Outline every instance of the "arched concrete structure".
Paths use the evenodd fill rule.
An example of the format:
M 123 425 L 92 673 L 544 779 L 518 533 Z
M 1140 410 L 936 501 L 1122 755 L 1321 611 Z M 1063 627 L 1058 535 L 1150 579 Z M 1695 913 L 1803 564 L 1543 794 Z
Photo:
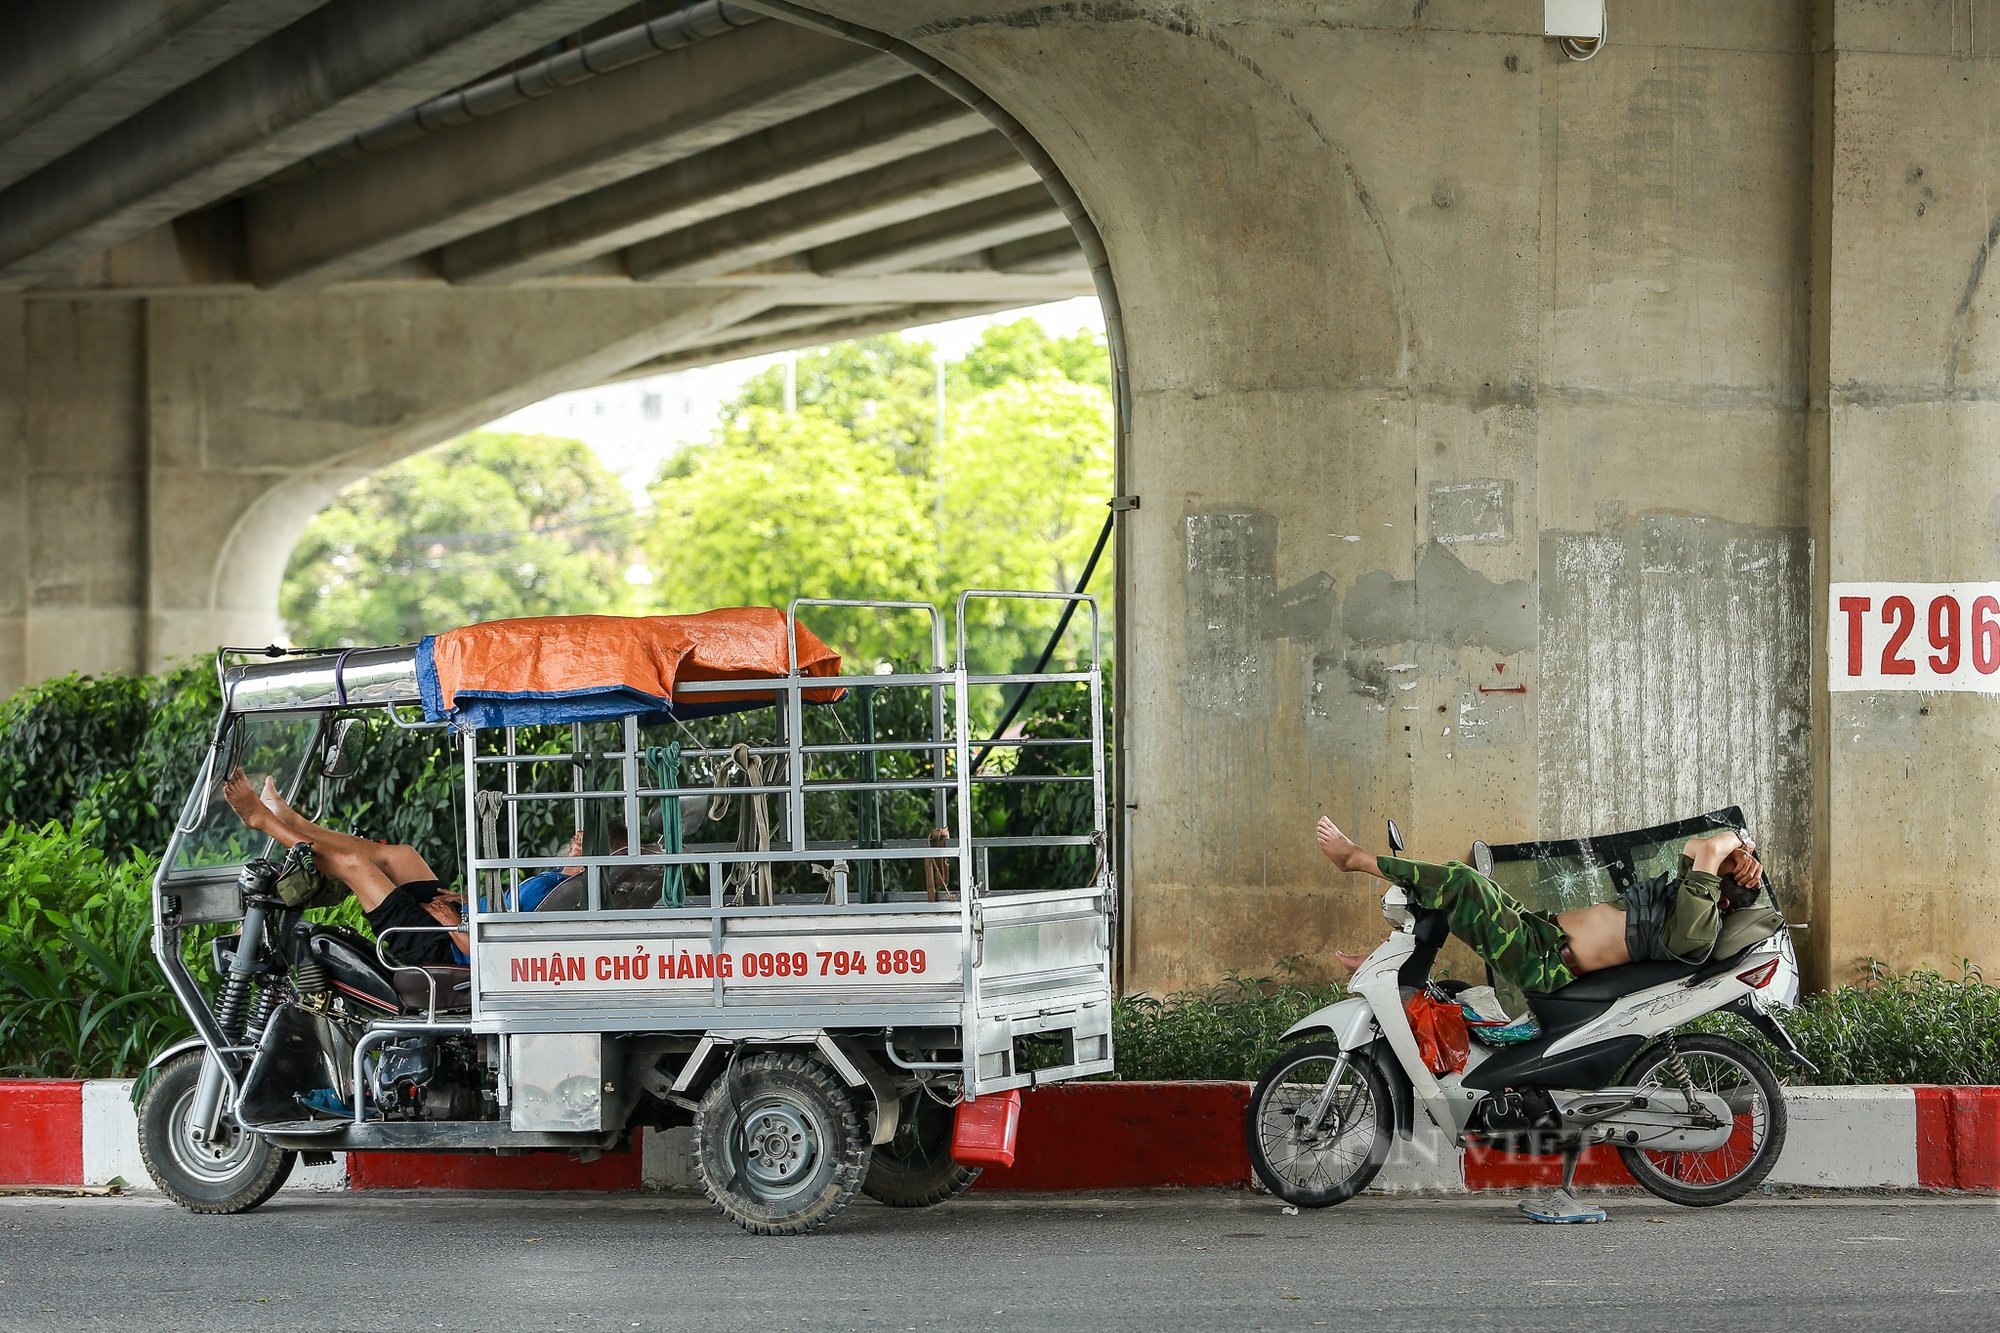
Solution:
M 2000 90 L 1993 4 L 1860 3 L 1620 7 L 1611 43 L 1592 63 L 1569 63 L 1541 35 L 1539 5 L 1203 0 L 999 7 L 960 0 L 811 0 L 811 8 L 906 39 L 968 78 L 1019 118 L 1062 167 L 1104 235 L 1125 316 L 1134 413 L 1125 585 L 1132 900 L 1127 977 L 1153 989 L 1192 984 L 1379 934 L 1369 895 L 1326 874 L 1307 836 L 1321 810 L 1370 835 L 1394 814 L 1431 854 L 1462 854 L 1472 836 L 1562 835 L 1742 802 L 1765 841 L 1822 979 L 1850 976 L 1867 954 L 1898 964 L 2000 961 L 1993 827 L 2000 706 L 1991 696 L 1829 696 L 1824 689 L 1827 579 L 1991 579 L 1998 573 L 1986 284 L 1996 157 L 1983 110 Z
M 1616 5 L 1611 43 L 1587 65 L 1560 57 L 1532 0 L 1133 0 L 1004 7 L 967 0 L 809 0 L 811 8 L 912 42 L 1004 105 L 1056 161 L 1103 235 L 1125 322 L 1133 435 L 1120 490 L 1141 497 L 1122 534 L 1129 982 L 1161 990 L 1379 935 L 1370 896 L 1326 873 L 1307 835 L 1322 810 L 1367 833 L 1393 813 L 1426 852 L 1652 820 L 1738 800 L 1765 841 L 1822 981 L 1849 977 L 1869 954 L 1897 966 L 1971 959 L 2000 975 L 2000 704 L 1992 695 L 1828 693 L 1828 581 L 2000 579 L 1996 213 L 1999 0 L 1778 0 L 1762 5 Z M 122 238 L 54 286 L 0 301 L 0 517 L 0 683 L 67 669 L 134 666 L 252 632 L 288 531 L 318 493 L 517 403 L 643 362 L 749 350 L 798 336 L 820 306 L 885 319 L 914 302 L 999 303 L 1075 270 L 1041 200 L 1015 218 L 1020 169 L 901 71 L 766 23 L 607 78 L 535 110 L 391 147 L 335 201 L 312 173 L 236 199 L 283 156 L 256 135 L 264 88 L 311 92 L 314 52 L 296 42 L 254 45 L 213 77 L 174 95 L 215 122 L 188 142 L 217 160 L 212 189 L 167 179 L 136 117 L 86 148 L 103 173 L 59 160 L 0 201 L 0 286 L 44 280 L 108 235 Z M 460 6 L 419 6 L 406 21 L 458 25 L 445 77 L 378 32 L 331 112 L 295 96 L 300 126 L 330 114 L 363 130 L 426 78 L 440 90 L 490 69 L 492 45 Z M 810 153 L 847 121 L 802 121 L 768 85 L 784 56 L 887 162 L 831 183 Z M 705 68 L 743 70 L 755 145 L 711 141 L 727 88 L 678 110 Z M 346 222 L 389 219 L 362 190 L 414 180 L 439 196 L 380 238 Z M 508 0 L 525 31 L 572 29 L 588 0 Z M 271 295 L 248 282 L 349 268 L 342 287 Z M 296 265 L 271 258 L 277 215 L 298 218 Z M 512 134 L 532 138 L 550 174 L 521 181 Z M 648 107 L 678 146 L 625 143 Z M 585 194 L 578 161 L 638 171 Z M 546 285 L 486 291 L 474 282 L 520 269 Z M 962 243 L 981 257 L 938 267 L 936 249 Z

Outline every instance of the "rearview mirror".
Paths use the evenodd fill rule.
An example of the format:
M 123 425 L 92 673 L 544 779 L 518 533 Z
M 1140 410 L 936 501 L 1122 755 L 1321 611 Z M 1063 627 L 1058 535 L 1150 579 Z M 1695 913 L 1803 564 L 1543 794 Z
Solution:
M 1492 850 L 1483 840 L 1475 840 L 1472 846 L 1472 860 L 1474 869 L 1484 876 L 1491 877 L 1494 861 Z
M 1399 828 L 1395 820 L 1389 819 L 1387 823 L 1387 833 L 1389 845 L 1394 853 L 1400 856 L 1405 849 L 1405 844 Z
M 326 750 L 321 768 L 322 776 L 329 779 L 339 779 L 349 777 L 353 771 L 352 758 L 347 749 L 351 734 L 359 719 L 350 717 L 338 720 L 334 725 L 330 741 Z

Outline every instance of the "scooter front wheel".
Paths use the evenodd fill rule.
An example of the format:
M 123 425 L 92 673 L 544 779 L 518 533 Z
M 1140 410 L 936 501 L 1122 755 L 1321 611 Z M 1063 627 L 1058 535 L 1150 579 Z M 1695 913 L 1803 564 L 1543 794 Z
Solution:
M 1333 1042 L 1302 1043 L 1285 1051 L 1256 1083 L 1245 1117 L 1248 1152 L 1258 1177 L 1273 1194 L 1296 1206 L 1319 1208 L 1344 1202 L 1368 1186 L 1386 1161 L 1391 1147 L 1393 1109 L 1389 1087 L 1377 1063 L 1362 1050 L 1343 1052 Z

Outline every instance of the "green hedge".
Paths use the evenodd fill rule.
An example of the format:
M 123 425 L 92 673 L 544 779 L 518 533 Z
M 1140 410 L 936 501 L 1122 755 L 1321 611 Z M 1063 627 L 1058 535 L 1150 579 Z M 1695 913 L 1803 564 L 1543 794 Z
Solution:
M 156 1051 L 190 1030 L 151 955 L 150 883 L 154 862 L 143 854 L 115 863 L 101 848 L 102 830 L 85 820 L 71 833 L 52 821 L 38 829 L 16 824 L 0 827 L 0 979 L 9 999 L 0 1009 L 0 1076 L 73 1078 L 129 1076 L 138 1072 Z

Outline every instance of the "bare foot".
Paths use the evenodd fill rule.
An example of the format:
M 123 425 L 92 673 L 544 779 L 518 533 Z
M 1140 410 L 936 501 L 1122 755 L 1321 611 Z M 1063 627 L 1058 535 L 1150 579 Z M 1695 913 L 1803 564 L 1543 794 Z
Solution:
M 1316 841 L 1319 848 L 1329 861 L 1342 870 L 1355 871 L 1363 869 L 1359 863 L 1365 860 L 1372 861 L 1373 857 L 1362 849 L 1343 833 L 1328 817 L 1322 816 L 1316 827 Z
M 1352 973 L 1365 961 L 1366 954 L 1350 953 L 1335 949 L 1332 955 L 1340 965 Z
M 248 825 L 254 817 L 262 815 L 263 810 L 244 770 L 239 767 L 231 771 L 220 790 L 224 800 L 237 815 Z
M 261 796 L 261 803 L 274 814 L 282 819 L 287 817 L 291 812 L 276 784 L 274 776 L 267 776 L 264 781 Z

